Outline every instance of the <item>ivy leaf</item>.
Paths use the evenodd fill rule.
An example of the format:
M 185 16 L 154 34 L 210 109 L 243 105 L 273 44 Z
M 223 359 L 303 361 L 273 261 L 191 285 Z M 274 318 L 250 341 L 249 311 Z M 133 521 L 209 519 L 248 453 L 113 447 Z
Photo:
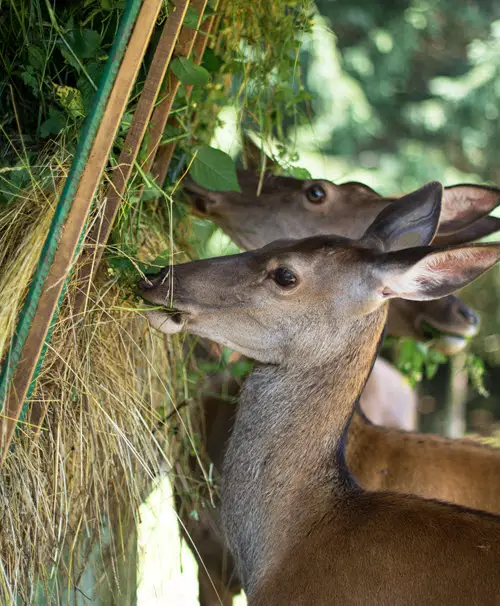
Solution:
M 186 12 L 183 23 L 183 26 L 192 29 L 197 29 L 198 25 L 199 18 L 199 14 L 193 6 L 189 5 Z
M 177 57 L 172 63 L 170 67 L 171 71 L 175 74 L 181 83 L 185 85 L 207 85 L 210 79 L 210 73 L 204 68 L 195 64 L 192 60 L 184 57 Z
M 101 45 L 101 37 L 97 31 L 86 28 L 73 30 L 70 40 L 70 44 L 76 56 L 80 59 L 88 59 L 93 58 L 99 53 L 97 52 Z
M 192 178 L 201 186 L 212 191 L 240 191 L 235 166 L 231 157 L 223 151 L 205 145 L 200 147 L 191 167 L 190 173 Z
M 28 59 L 29 63 L 35 70 L 42 71 L 44 66 L 45 62 L 44 54 L 40 48 L 36 46 L 28 46 Z
M 42 123 L 40 127 L 40 138 L 47 138 L 50 134 L 58 135 L 66 125 L 66 118 L 64 114 L 58 110 L 50 106 L 49 111 L 49 118 Z

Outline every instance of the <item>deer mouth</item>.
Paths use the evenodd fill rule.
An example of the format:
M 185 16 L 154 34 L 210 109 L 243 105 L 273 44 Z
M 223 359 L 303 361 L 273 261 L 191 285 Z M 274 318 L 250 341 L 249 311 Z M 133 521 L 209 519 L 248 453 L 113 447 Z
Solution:
M 478 333 L 478 325 L 471 325 L 467 327 L 460 333 L 445 329 L 424 319 L 420 319 L 417 323 L 417 329 L 425 340 L 436 350 L 446 355 L 453 355 L 464 349 L 469 339 Z
M 155 302 L 153 298 L 148 297 L 148 293 L 140 290 L 137 294 L 147 305 L 144 314 L 152 327 L 167 334 L 174 334 L 183 330 L 185 326 L 189 312 L 180 309 L 176 307 Z
M 160 307 L 156 306 L 145 312 L 145 314 L 151 326 L 156 329 L 166 334 L 175 334 L 183 331 L 187 322 L 188 313 L 175 308 L 165 307 Z

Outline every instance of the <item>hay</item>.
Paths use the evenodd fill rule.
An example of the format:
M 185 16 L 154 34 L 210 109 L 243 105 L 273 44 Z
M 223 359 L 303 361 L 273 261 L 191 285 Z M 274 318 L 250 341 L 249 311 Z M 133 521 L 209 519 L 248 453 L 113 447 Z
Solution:
M 78 287 L 74 278 L 70 282 L 30 405 L 48 409 L 46 419 L 40 432 L 34 431 L 25 418 L 13 442 L 13 450 L 0 473 L 0 603 L 8 603 L 16 598 L 32 604 L 36 592 L 43 594 L 49 603 L 58 603 L 60 577 L 71 589 L 77 586 L 91 552 L 96 546 L 111 563 L 104 576 L 115 576 L 136 511 L 163 465 L 168 468 L 178 443 L 167 439 L 168 427 L 158 431 L 161 421 L 174 410 L 178 399 L 186 397 L 186 368 L 179 351 L 179 340 L 164 341 L 131 306 L 129 289 L 120 282 L 119 274 L 104 268 L 93 282 L 86 311 L 76 318 L 71 307 Z M 56 178 L 51 189 L 45 187 L 42 196 L 38 187 L 22 193 L 15 205 L 0 212 L 0 225 L 9 225 L 0 238 L 3 258 L 0 273 L 0 308 L 4 310 L 1 330 L 9 333 L 3 338 L 4 347 L 12 333 L 15 317 L 23 300 L 51 218 L 60 180 Z M 168 247 L 175 250 L 167 228 L 158 221 L 156 229 L 147 230 L 140 247 L 145 257 L 153 258 Z M 118 579 L 104 578 L 102 583 L 119 584 Z M 107 534 L 111 526 L 115 531 L 110 540 Z M 58 166 L 58 178 L 65 172 Z
M 144 184 L 145 176 L 135 171 L 117 219 L 112 242 L 106 253 L 107 263 L 92 283 L 87 308 L 76 317 L 72 306 L 79 288 L 74 277 L 70 281 L 29 407 L 48 411 L 41 429 L 30 427 L 28 416 L 20 425 L 0 477 L 0 603 L 76 603 L 83 574 L 96 551 L 105 565 L 94 578 L 94 589 L 102 604 L 124 603 L 128 570 L 121 571 L 125 553 L 133 553 L 132 535 L 138 506 L 151 488 L 152 480 L 175 463 L 174 479 L 189 512 L 196 513 L 204 490 L 212 497 L 213 483 L 206 472 L 207 487 L 192 482 L 190 462 L 193 458 L 204 469 L 200 453 L 200 415 L 196 407 L 184 406 L 180 415 L 174 412 L 181 403 L 193 403 L 204 374 L 189 355 L 193 348 L 193 340 L 166 339 L 154 332 L 133 308 L 124 267 L 130 257 L 150 262 L 159 256 L 162 264 L 200 256 L 200 244 L 189 239 L 208 237 L 207 228 L 196 231 L 166 196 L 157 204 L 158 188 L 149 189 L 149 204 L 142 204 L 137 194 Z M 197 144 L 210 142 L 222 104 L 233 104 L 242 116 L 247 114 L 252 125 L 266 139 L 288 115 L 297 123 L 302 91 L 289 85 L 297 74 L 298 36 L 310 26 L 309 0 L 280 0 L 271 6 L 264 0 L 251 5 L 244 0 L 223 2 L 217 16 L 218 34 L 212 41 L 222 64 L 207 87 L 195 87 L 189 105 L 181 98 L 174 109 L 188 136 L 179 141 L 174 173 L 178 175 Z M 63 148 L 72 130 L 59 136 L 61 149 L 39 162 L 28 187 L 7 207 L 0 207 L 0 360 L 5 356 L 48 229 L 60 188 L 71 162 Z M 103 183 L 95 203 L 93 220 L 99 215 L 105 187 Z M 229 100 L 226 90 L 233 76 L 238 82 Z M 75 148 L 72 139 L 66 149 Z

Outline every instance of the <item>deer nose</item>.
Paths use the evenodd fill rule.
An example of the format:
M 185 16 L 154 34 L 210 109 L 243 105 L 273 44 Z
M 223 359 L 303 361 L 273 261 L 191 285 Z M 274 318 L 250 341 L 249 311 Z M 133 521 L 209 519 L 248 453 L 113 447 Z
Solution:
M 141 291 L 145 291 L 150 290 L 155 288 L 164 282 L 168 276 L 170 271 L 170 267 L 168 266 L 156 273 L 145 274 L 144 278 L 138 282 L 138 287 Z
M 480 320 L 479 315 L 467 306 L 465 305 L 459 305 L 458 312 L 460 316 L 462 316 L 469 325 L 474 326 L 478 325 Z

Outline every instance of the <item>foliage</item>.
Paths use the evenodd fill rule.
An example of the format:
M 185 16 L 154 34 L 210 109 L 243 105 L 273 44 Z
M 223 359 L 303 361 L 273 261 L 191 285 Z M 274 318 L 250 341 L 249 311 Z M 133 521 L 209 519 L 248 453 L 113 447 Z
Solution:
M 316 114 L 315 142 L 325 152 L 343 159 L 342 167 L 351 167 L 370 175 L 371 183 L 387 193 L 409 189 L 433 178 L 455 179 L 460 173 L 479 181 L 500 181 L 497 163 L 493 150 L 499 135 L 497 95 L 500 85 L 499 57 L 500 47 L 500 7 L 489 0 L 470 2 L 459 11 L 451 0 L 394 2 L 387 0 L 377 3 L 318 0 L 317 5 L 326 21 L 303 53 L 302 60 L 310 90 L 318 95 L 313 103 Z M 335 39 L 327 32 L 326 23 L 332 27 Z
M 222 151 L 206 145 L 199 148 L 193 161 L 190 173 L 194 180 L 200 185 L 208 189 L 216 191 L 240 191 L 236 173 L 233 161 L 229 155 Z

